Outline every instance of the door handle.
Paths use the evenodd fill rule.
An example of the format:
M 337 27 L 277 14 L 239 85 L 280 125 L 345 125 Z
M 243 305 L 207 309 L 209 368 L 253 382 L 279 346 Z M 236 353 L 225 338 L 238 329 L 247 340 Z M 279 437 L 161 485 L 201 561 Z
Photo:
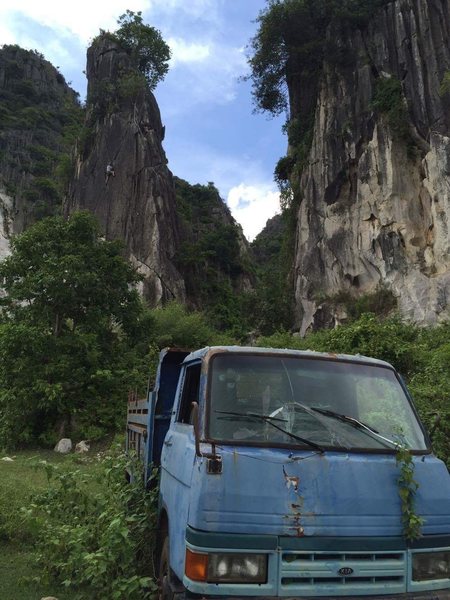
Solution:
M 171 438 L 168 438 L 170 439 L 164 441 L 164 445 L 168 447 L 172 446 L 173 445 L 173 441 L 172 443 Z

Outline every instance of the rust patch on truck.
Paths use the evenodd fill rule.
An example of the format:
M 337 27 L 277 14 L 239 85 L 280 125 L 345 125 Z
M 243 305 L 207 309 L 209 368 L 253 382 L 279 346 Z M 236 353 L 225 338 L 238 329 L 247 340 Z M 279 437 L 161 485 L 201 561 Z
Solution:
M 290 503 L 291 513 L 284 515 L 288 522 L 288 529 L 293 530 L 295 537 L 302 537 L 304 534 L 304 529 L 301 522 L 303 505 L 303 499 L 300 493 L 300 478 L 297 476 L 291 476 L 288 474 L 283 465 L 283 474 L 288 491 L 292 490 L 296 497 L 296 501 Z
M 292 487 L 295 493 L 296 492 L 297 493 L 299 488 L 299 484 L 300 482 L 299 477 L 295 476 L 290 476 L 287 474 L 283 464 L 283 472 L 286 484 L 288 490 Z

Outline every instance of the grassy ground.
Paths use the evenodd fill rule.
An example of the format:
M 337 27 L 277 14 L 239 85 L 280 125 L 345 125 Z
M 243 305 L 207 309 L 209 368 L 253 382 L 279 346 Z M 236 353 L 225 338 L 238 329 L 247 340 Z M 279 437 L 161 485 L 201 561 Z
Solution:
M 72 461 L 72 457 L 62 456 L 50 451 L 21 451 L 13 454 L 14 462 L 0 461 L 0 600 L 38 600 L 46 596 L 55 596 L 60 600 L 71 600 L 75 597 L 63 589 L 55 589 L 55 586 L 39 586 L 33 581 L 33 577 L 37 575 L 37 568 L 34 564 L 34 544 L 32 527 L 26 520 L 21 512 L 21 508 L 29 505 L 32 494 L 45 488 L 47 479 L 44 470 L 36 466 L 40 460 L 46 460 L 54 464 Z M 96 464 L 88 463 L 80 466 L 84 469 L 94 469 Z M 0 453 L 0 458 L 6 456 Z

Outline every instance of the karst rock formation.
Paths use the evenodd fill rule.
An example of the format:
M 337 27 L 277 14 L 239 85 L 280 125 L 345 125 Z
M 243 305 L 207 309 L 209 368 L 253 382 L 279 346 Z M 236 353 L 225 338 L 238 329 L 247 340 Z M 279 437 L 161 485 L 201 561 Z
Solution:
M 345 292 L 352 298 L 374 292 L 382 286 L 392 291 L 405 318 L 420 324 L 434 324 L 450 317 L 450 94 L 443 84 L 450 67 L 450 3 L 446 0 L 397 0 L 381 8 L 368 23 L 361 27 L 338 21 L 330 25 L 322 68 L 315 82 L 312 145 L 299 183 L 300 195 L 297 222 L 295 257 L 293 269 L 297 326 L 302 334 L 321 325 L 339 323 L 340 316 L 327 300 Z M 389 78 L 399 82 L 407 123 L 403 129 L 373 103 L 377 93 Z M 299 114 L 297 90 L 312 84 L 300 76 L 289 81 L 292 118 Z
M 0 51 L 0 260 L 9 254 L 11 236 L 20 232 L 37 220 L 52 213 L 61 200 L 62 193 L 53 176 L 64 156 L 68 156 L 69 146 L 66 135 L 67 128 L 75 121 L 80 110 L 76 94 L 66 82 L 62 74 L 37 52 L 23 49 L 15 45 L 5 45 Z
M 89 210 L 97 217 L 106 239 L 123 239 L 128 257 L 144 276 L 142 292 L 151 305 L 155 306 L 169 300 L 185 301 L 185 287 L 183 278 L 173 262 L 180 243 L 173 180 L 162 145 L 164 134 L 159 109 L 153 94 L 142 82 L 130 64 L 129 54 L 105 34 L 97 38 L 87 52 L 88 108 L 84 135 L 79 145 L 75 174 L 65 205 L 65 214 L 78 210 Z M 113 166 L 114 174 L 106 174 L 108 164 Z

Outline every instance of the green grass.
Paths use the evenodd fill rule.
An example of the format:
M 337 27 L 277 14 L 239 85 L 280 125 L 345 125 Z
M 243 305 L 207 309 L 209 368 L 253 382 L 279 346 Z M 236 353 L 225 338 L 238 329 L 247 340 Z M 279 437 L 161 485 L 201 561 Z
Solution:
M 63 589 L 58 589 L 53 583 L 46 586 L 39 585 L 32 579 L 38 575 L 38 569 L 34 563 L 34 546 L 35 532 L 31 523 L 27 521 L 21 511 L 21 507 L 27 507 L 33 494 L 46 488 L 47 480 L 44 469 L 37 466 L 39 461 L 45 460 L 54 464 L 70 464 L 77 459 L 73 456 L 62 456 L 50 451 L 18 451 L 7 456 L 14 457 L 14 462 L 0 461 L 0 600 L 38 600 L 46 596 L 55 596 L 60 600 L 72 600 L 75 596 Z M 81 468 L 91 470 L 96 468 L 94 462 L 82 463 Z M 1 459 L 6 454 L 0 454 Z
M 24 549 L 15 544 L 7 543 L 0 543 L 0 579 L 1 585 L 0 594 L 1 600 L 39 600 L 43 597 L 50 596 L 55 596 L 60 600 L 71 600 L 75 598 L 73 595 L 59 589 L 55 589 L 55 585 L 42 586 L 35 583 L 32 578 L 37 575 L 37 571 L 33 564 L 34 555 L 32 549 Z

